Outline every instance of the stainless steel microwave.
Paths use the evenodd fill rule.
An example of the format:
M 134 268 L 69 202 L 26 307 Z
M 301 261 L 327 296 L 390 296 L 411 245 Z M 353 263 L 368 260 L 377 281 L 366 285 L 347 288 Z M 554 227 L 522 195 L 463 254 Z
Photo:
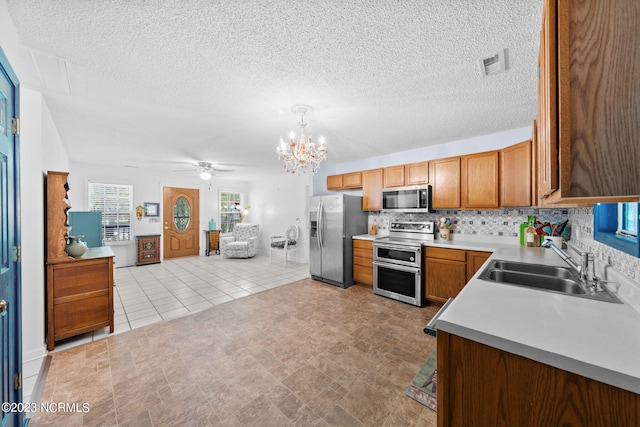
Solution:
M 432 187 L 429 185 L 422 185 L 418 186 L 413 186 L 386 188 L 382 190 L 382 212 L 388 212 L 421 213 L 434 212 L 431 207 L 432 201 Z

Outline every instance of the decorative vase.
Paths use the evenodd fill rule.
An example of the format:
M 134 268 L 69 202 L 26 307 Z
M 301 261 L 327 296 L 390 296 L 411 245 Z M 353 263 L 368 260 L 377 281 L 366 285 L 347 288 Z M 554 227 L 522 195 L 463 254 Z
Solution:
M 68 243 L 65 248 L 65 252 L 70 256 L 74 258 L 79 258 L 83 256 L 87 252 L 88 248 L 85 242 L 82 242 L 80 239 L 85 236 L 80 235 L 78 236 L 68 236 Z
M 445 241 L 450 240 L 450 229 L 440 228 L 439 233 L 439 239 Z

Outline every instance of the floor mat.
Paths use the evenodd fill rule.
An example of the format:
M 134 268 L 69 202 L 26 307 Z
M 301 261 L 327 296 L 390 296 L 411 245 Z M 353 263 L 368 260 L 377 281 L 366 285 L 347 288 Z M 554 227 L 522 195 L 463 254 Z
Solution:
M 436 411 L 437 405 L 437 374 L 436 369 L 437 365 L 436 360 L 436 349 L 429 356 L 406 390 L 405 394 L 434 411 Z

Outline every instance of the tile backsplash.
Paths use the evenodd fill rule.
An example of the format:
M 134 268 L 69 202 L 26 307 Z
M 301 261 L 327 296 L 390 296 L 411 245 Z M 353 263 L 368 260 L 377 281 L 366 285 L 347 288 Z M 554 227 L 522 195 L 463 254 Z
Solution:
M 601 261 L 612 265 L 614 269 L 635 281 L 640 283 L 640 259 L 593 240 L 593 208 L 548 209 L 528 208 L 511 208 L 498 210 L 473 211 L 463 210 L 439 210 L 435 213 L 427 214 L 405 214 L 374 212 L 369 213 L 369 226 L 375 220 L 381 234 L 386 234 L 391 221 L 405 220 L 416 221 L 433 221 L 437 223 L 439 218 L 444 216 L 450 218 L 454 225 L 452 229 L 453 236 L 476 235 L 497 236 L 519 238 L 519 225 L 527 221 L 527 216 L 534 215 L 542 221 L 559 222 L 569 218 L 570 235 L 571 241 L 584 250 L 593 253 Z
M 375 220 L 380 230 L 387 230 L 390 222 L 399 220 L 420 221 L 433 221 L 437 223 L 439 218 L 444 217 L 450 218 L 453 223 L 452 231 L 453 235 L 481 235 L 510 237 L 519 238 L 519 225 L 525 223 L 528 216 L 533 215 L 542 221 L 548 221 L 554 223 L 560 222 L 568 218 L 568 209 L 559 209 L 515 208 L 513 209 L 489 210 L 439 210 L 435 213 L 425 214 L 405 214 L 376 212 L 369 215 L 369 225 Z
M 640 282 L 640 258 L 635 257 L 594 240 L 594 234 L 593 229 L 594 225 L 593 208 L 575 208 L 569 210 L 569 219 L 572 226 L 572 241 L 585 251 L 591 252 L 602 261 L 613 266 L 614 269 L 637 282 Z

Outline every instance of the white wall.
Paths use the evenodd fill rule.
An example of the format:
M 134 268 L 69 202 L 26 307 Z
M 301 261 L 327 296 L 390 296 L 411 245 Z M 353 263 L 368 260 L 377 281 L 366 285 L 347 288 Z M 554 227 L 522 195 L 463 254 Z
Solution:
M 284 174 L 249 182 L 249 197 L 251 208 L 250 213 L 245 221 L 260 224 L 261 229 L 260 250 L 268 253 L 270 245 L 270 236 L 284 235 L 287 226 L 298 225 L 300 231 L 298 245 L 299 249 L 294 253 L 290 255 L 291 259 L 295 259 L 300 262 L 308 262 L 308 203 L 310 195 L 311 176 L 304 174 L 298 175 Z
M 120 166 L 108 166 L 71 162 L 69 180 L 71 188 L 69 196 L 73 211 L 83 211 L 88 210 L 88 182 L 94 182 L 133 185 L 133 206 L 143 205 L 147 202 L 160 204 L 160 215 L 158 223 L 153 218 L 145 217 L 133 220 L 131 232 L 132 236 L 138 235 L 163 234 L 163 187 L 195 188 L 200 190 L 199 230 L 207 230 L 209 219 L 214 218 L 219 224 L 219 211 L 218 196 L 220 190 L 231 190 L 245 193 L 245 204 L 251 204 L 251 200 L 247 198 L 247 182 L 226 180 L 215 177 L 210 182 L 201 180 L 195 172 L 169 175 L 152 169 L 139 169 Z M 118 244 L 112 245 L 115 255 L 116 268 L 135 265 L 136 254 L 134 241 L 124 244 Z M 206 244 L 204 232 L 200 232 L 200 255 L 204 255 Z M 131 214 L 135 217 L 135 211 Z
M 532 125 L 522 128 L 441 144 L 433 146 L 427 146 L 416 149 L 398 152 L 382 156 L 373 156 L 366 159 L 350 162 L 323 164 L 320 170 L 313 178 L 313 195 L 333 194 L 326 189 L 326 177 L 330 175 L 379 168 L 396 165 L 443 158 L 500 149 L 530 139 L 532 135 Z
M 20 99 L 21 130 L 20 141 L 21 220 L 22 272 L 22 325 L 23 371 L 25 398 L 30 392 L 30 381 L 35 383 L 35 377 L 39 371 L 42 358 L 47 354 L 45 344 L 45 244 L 45 208 L 44 204 L 45 192 L 45 175 L 47 170 L 67 171 L 69 167 L 67 155 L 42 95 L 34 91 L 21 88 Z

